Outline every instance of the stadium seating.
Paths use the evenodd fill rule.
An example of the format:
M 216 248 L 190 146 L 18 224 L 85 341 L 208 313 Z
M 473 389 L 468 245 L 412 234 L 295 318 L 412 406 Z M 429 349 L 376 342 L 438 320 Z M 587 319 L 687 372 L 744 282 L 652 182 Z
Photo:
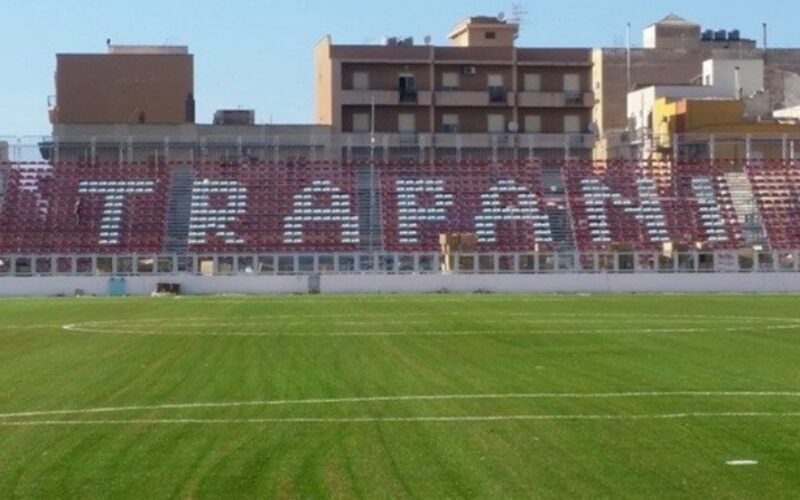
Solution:
M 479 250 L 516 251 L 530 250 L 538 244 L 542 249 L 552 243 L 551 227 L 547 218 L 539 184 L 539 165 L 527 162 L 510 162 L 497 165 L 486 162 L 464 162 L 460 163 L 445 163 L 427 166 L 389 165 L 381 167 L 381 195 L 384 248 L 398 251 L 431 251 L 438 248 L 438 235 L 444 233 L 476 233 Z
M 334 162 L 205 163 L 194 165 L 185 187 L 186 211 L 173 210 L 173 165 L 159 163 L 90 165 L 78 163 L 12 165 L 4 169 L 0 213 L 0 252 L 52 254 L 164 253 L 170 214 L 181 214 L 178 222 L 188 227 L 187 248 L 191 253 L 309 252 L 350 252 L 362 250 L 372 236 L 382 250 L 405 252 L 437 251 L 442 233 L 474 233 L 478 243 L 476 250 L 507 252 L 569 248 L 592 250 L 626 247 L 644 251 L 659 251 L 665 242 L 712 249 L 732 249 L 743 245 L 741 203 L 734 205 L 727 179 L 732 167 L 752 192 L 758 217 L 764 224 L 768 246 L 777 250 L 800 249 L 800 169 L 796 163 L 752 163 L 748 165 L 682 164 L 675 165 L 626 162 L 581 162 L 543 165 L 529 161 L 462 161 L 430 164 L 376 164 L 367 177 L 363 165 Z
M 12 172 L 0 218 L 0 249 L 7 252 L 30 253 L 105 253 L 128 252 L 160 252 L 163 246 L 165 211 L 169 185 L 166 165 L 99 165 L 63 164 L 53 168 L 47 165 L 30 165 L 15 167 Z
M 765 162 L 748 165 L 747 170 L 756 199 L 759 211 L 764 221 L 770 243 L 773 248 L 780 250 L 792 250 L 800 248 L 800 166 L 796 163 Z
M 206 164 L 195 167 L 195 179 L 189 247 L 192 252 L 236 252 L 265 250 L 287 252 L 354 251 L 358 249 L 358 226 L 355 201 L 355 177 L 353 169 L 336 164 L 274 163 L 244 164 Z

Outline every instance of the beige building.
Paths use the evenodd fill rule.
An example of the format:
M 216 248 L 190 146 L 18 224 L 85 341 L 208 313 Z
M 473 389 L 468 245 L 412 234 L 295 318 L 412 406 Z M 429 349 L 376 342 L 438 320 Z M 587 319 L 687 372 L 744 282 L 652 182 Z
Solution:
M 456 26 L 449 36 L 451 46 L 416 45 L 410 40 L 389 39 L 382 45 L 336 45 L 328 35 L 315 48 L 316 98 L 315 122 L 331 126 L 334 132 L 354 133 L 447 134 L 495 134 L 512 133 L 535 134 L 579 134 L 588 131 L 594 99 L 591 90 L 591 51 L 587 49 L 554 49 L 518 48 L 514 46 L 518 25 L 489 17 L 472 17 Z
M 58 54 L 55 76 L 56 97 L 50 108 L 50 119 L 53 124 L 165 124 L 176 125 L 195 122 L 193 57 L 186 47 L 164 46 L 121 46 L 109 45 L 107 54 Z
M 627 128 L 626 95 L 632 90 L 652 85 L 668 85 L 711 84 L 715 82 L 703 82 L 704 61 L 714 60 L 719 66 L 743 66 L 755 60 L 762 61 L 764 76 L 764 89 L 769 95 L 769 107 L 773 109 L 784 108 L 800 104 L 800 49 L 771 49 L 757 48 L 755 40 L 742 38 L 738 30 L 702 30 L 699 25 L 674 15 L 670 15 L 645 29 L 643 35 L 643 47 L 630 49 L 630 56 L 625 48 L 600 48 L 593 51 L 592 81 L 596 102 L 593 112 L 593 119 L 602 138 L 609 131 L 619 130 Z M 628 72 L 628 57 L 630 57 L 630 72 Z M 731 61 L 749 61 L 740 64 Z

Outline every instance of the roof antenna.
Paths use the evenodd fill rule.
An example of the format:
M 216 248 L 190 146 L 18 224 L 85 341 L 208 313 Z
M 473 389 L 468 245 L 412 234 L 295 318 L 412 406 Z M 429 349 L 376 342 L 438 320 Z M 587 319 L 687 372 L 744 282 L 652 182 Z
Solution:
M 520 3 L 513 3 L 511 9 L 511 15 L 508 21 L 512 24 L 522 25 L 526 20 L 528 13 L 526 9 L 524 4 Z

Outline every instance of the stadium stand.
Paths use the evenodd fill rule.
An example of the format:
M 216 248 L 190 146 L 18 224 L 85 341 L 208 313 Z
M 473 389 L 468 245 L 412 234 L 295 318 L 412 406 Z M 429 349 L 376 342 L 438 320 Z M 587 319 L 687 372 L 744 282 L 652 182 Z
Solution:
M 520 160 L 495 163 L 487 161 L 457 161 L 428 164 L 380 163 L 370 166 L 333 162 L 265 162 L 245 163 L 213 162 L 193 164 L 57 163 L 12 164 L 0 172 L 0 251 L 19 254 L 89 254 L 140 253 L 355 252 L 375 249 L 394 252 L 432 252 L 438 249 L 440 234 L 473 233 L 480 252 L 512 252 L 562 250 L 596 251 L 611 249 L 656 252 L 666 243 L 716 250 L 727 250 L 755 244 L 776 250 L 800 249 L 800 169 L 792 162 L 754 162 L 746 166 L 688 163 L 669 166 L 627 162 L 590 162 L 544 163 Z
M 137 165 L 134 169 L 118 164 L 89 165 L 75 164 L 15 166 L 12 170 L 10 181 L 0 217 L 3 222 L 0 228 L 0 249 L 18 253 L 114 253 L 122 250 L 128 252 L 159 252 L 163 249 L 165 212 L 168 184 L 168 168 L 164 165 Z
M 769 242 L 772 247 L 779 250 L 797 249 L 800 245 L 800 169 L 796 163 L 771 162 L 751 165 L 748 169 L 749 178 L 757 201 L 758 210 L 764 221 Z

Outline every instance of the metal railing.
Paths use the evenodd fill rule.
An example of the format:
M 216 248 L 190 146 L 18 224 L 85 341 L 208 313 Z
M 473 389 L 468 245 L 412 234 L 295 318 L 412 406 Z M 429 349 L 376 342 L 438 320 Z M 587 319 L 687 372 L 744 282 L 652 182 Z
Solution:
M 163 136 L 151 137 L 140 136 L 44 137 L 0 137 L 0 162 L 22 163 L 29 162 L 79 162 L 94 163 L 107 162 L 128 163 L 150 161 L 192 162 L 197 161 L 233 161 L 241 163 L 251 161 L 366 161 L 372 159 L 376 161 L 501 161 L 517 159 L 550 159 L 555 160 L 591 158 L 594 138 L 589 134 L 359 134 L 342 134 L 257 136 L 208 136 L 189 138 Z
M 800 135 L 780 134 L 653 134 L 644 129 L 606 134 L 606 155 L 610 158 L 641 159 L 645 160 L 654 159 L 690 162 L 695 161 L 718 161 L 787 160 L 800 160 Z
M 800 135 L 774 134 L 687 134 L 661 135 L 639 130 L 608 133 L 601 139 L 591 134 L 479 134 L 457 133 L 428 134 L 422 133 L 399 134 L 369 133 L 303 135 L 202 136 L 198 137 L 148 136 L 46 136 L 0 137 L 0 162 L 22 163 L 27 162 L 109 162 L 128 163 L 148 161 L 229 161 L 241 163 L 251 161 L 346 161 L 361 162 L 373 159 L 380 162 L 403 161 L 429 162 L 438 161 L 505 161 L 519 159 L 560 160 L 619 159 L 689 161 L 784 159 L 800 159 Z
M 557 253 L 527 252 L 459 253 L 447 255 L 431 252 L 405 253 L 373 252 L 349 253 L 190 254 L 184 255 L 145 254 L 95 255 L 0 255 L 0 277 L 61 276 L 97 276 L 190 275 L 217 276 L 241 275 L 250 276 L 331 274 L 553 274 L 720 273 L 800 273 L 800 251 L 746 251 L 692 251 L 668 253 L 648 252 L 561 252 Z

